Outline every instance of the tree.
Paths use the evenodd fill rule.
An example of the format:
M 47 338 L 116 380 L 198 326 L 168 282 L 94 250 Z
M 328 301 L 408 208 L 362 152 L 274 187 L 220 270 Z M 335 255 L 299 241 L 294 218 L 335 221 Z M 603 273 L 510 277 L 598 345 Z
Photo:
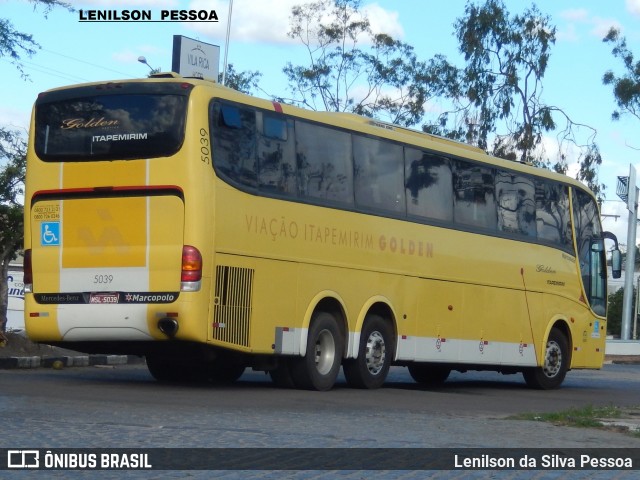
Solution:
M 0 126 L 0 332 L 4 331 L 6 325 L 8 302 L 8 285 L 7 280 L 9 263 L 16 258 L 23 242 L 23 207 L 19 200 L 20 196 L 24 193 L 22 189 L 24 184 L 26 143 L 18 131 L 8 129 Z M 28 78 L 22 67 L 22 55 L 32 56 L 40 46 L 34 39 L 32 35 L 17 31 L 8 19 L 0 18 L 0 58 L 8 57 L 18 70 L 23 78 Z M 28 0 L 36 7 L 43 6 L 45 17 L 56 5 L 74 11 L 70 4 L 59 0 Z
M 19 131 L 13 131 L 0 127 L 0 162 L 3 166 L 0 170 L 0 332 L 5 330 L 7 318 L 8 298 L 8 285 L 7 280 L 10 262 L 16 259 L 18 253 L 22 248 L 24 234 L 23 215 L 23 207 L 19 199 L 24 193 L 23 187 L 25 176 L 26 143 Z
M 0 18 L 0 58 L 8 57 L 18 70 L 23 78 L 28 78 L 23 69 L 21 61 L 24 54 L 30 57 L 41 47 L 34 39 L 32 35 L 15 30 L 12 23 L 8 19 Z M 45 18 L 55 6 L 64 7 L 70 11 L 74 11 L 72 7 L 69 3 L 58 0 L 29 0 L 34 6 L 34 10 L 39 5 L 44 6 L 44 12 Z
M 596 130 L 575 122 L 559 107 L 546 104 L 542 98 L 543 82 L 555 37 L 556 31 L 548 16 L 541 13 L 536 6 L 529 7 L 520 14 L 511 15 L 501 0 L 486 0 L 483 4 L 467 3 L 464 16 L 456 21 L 454 27 L 460 50 L 467 64 L 456 75 L 442 81 L 447 97 L 453 102 L 453 108 L 439 117 L 436 125 L 425 125 L 424 130 L 478 145 L 482 149 L 501 157 L 539 166 L 551 167 L 560 172 L 566 172 L 566 156 L 562 153 L 553 164 L 543 148 L 543 135 L 556 130 L 561 151 L 568 142 L 579 147 L 581 168 L 578 176 L 598 194 L 603 187 L 597 183 L 597 170 L 602 160 L 594 140 Z M 578 142 L 579 130 L 588 131 L 586 142 Z M 446 84 L 452 77 L 455 83 Z
M 621 332 L 624 288 L 620 288 L 615 293 L 608 295 L 607 324 L 607 335 L 616 335 L 620 336 Z M 636 304 L 636 290 L 634 286 L 632 309 L 632 313 L 636 311 L 635 302 Z
M 618 76 L 611 70 L 607 71 L 603 77 L 603 84 L 612 86 L 614 95 L 618 108 L 613 112 L 612 117 L 614 120 L 618 120 L 622 114 L 630 114 L 640 120 L 640 61 L 635 61 L 633 53 L 628 49 L 625 36 L 621 36 L 619 29 L 611 28 L 603 41 L 607 43 L 613 44 L 612 55 L 622 61 L 625 71 L 624 75 Z
M 407 126 L 416 124 L 422 118 L 426 101 L 434 94 L 433 71 L 437 66 L 437 62 L 425 63 L 419 61 L 412 47 L 383 33 L 373 33 L 368 20 L 360 8 L 360 0 L 319 0 L 312 3 L 296 6 L 292 9 L 290 37 L 298 40 L 306 47 L 308 62 L 304 65 L 293 65 L 290 61 L 283 70 L 288 79 L 292 98 L 283 100 L 315 110 L 342 112 L 351 112 Z
M 247 94 L 251 94 L 258 89 L 258 82 L 262 75 L 259 71 L 246 71 L 238 72 L 234 69 L 233 64 L 228 64 L 225 81 L 225 86 Z M 222 83 L 222 72 L 219 75 L 218 81 Z

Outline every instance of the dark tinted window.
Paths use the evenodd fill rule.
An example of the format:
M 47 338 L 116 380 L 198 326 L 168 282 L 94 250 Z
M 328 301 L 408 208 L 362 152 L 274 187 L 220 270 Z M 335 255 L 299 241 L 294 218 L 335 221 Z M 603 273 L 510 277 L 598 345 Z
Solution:
M 353 204 L 353 172 L 351 146 L 351 138 L 349 134 L 338 130 L 327 128 L 301 121 L 296 121 L 295 125 L 297 148 L 297 165 L 299 190 L 302 196 L 310 198 L 346 204 Z
M 84 96 L 80 98 L 52 101 L 39 101 L 36 106 L 36 128 L 35 147 L 37 155 L 46 161 L 117 160 L 167 156 L 176 153 L 183 143 L 186 113 L 187 96 L 181 95 L 153 94 L 125 94 L 121 95 Z
M 212 118 L 213 147 L 214 155 L 213 159 L 215 167 L 231 180 L 246 186 L 257 187 L 256 142 L 256 126 L 255 113 L 252 109 L 238 107 L 233 105 L 215 103 L 213 107 Z
M 479 163 L 451 158 L 398 144 L 385 139 L 364 136 L 294 118 L 283 114 L 229 103 L 214 102 L 210 110 L 214 167 L 222 177 L 238 186 L 278 197 L 304 199 L 313 203 L 348 209 L 354 206 L 370 212 L 402 218 L 406 214 L 413 220 L 428 221 L 448 227 L 501 235 L 542 243 L 573 253 L 573 246 L 567 185 L 512 171 L 496 169 Z M 580 216 L 581 226 L 586 214 L 586 209 Z M 597 220 L 597 210 L 588 214 Z
M 492 230 L 496 230 L 497 222 L 497 209 L 495 198 L 494 169 L 463 161 L 455 161 L 453 171 L 454 199 L 454 221 L 458 224 Z
M 536 221 L 535 186 L 532 178 L 513 172 L 497 172 L 495 184 L 498 213 L 498 231 L 522 235 L 535 238 L 537 236 Z
M 536 222 L 538 239 L 555 244 L 566 250 L 573 251 L 569 206 L 568 190 L 566 186 L 539 179 L 535 181 L 536 187 Z
M 406 148 L 405 153 L 405 185 L 407 201 L 407 212 L 412 215 L 449 222 L 453 221 L 453 206 L 452 173 L 450 161 L 443 157 L 430 154 L 414 149 Z
M 293 127 L 294 121 L 283 116 L 274 116 L 258 112 L 256 117 L 258 121 L 258 143 L 257 147 L 259 179 L 258 178 L 259 188 L 263 191 L 280 195 L 295 196 L 297 192 L 296 171 L 295 138 Z
M 400 213 L 404 213 L 405 209 L 404 190 L 404 174 L 403 151 L 402 146 L 388 142 L 360 136 L 353 136 L 354 172 L 355 196 L 357 205 L 369 208 Z
M 576 237 L 578 257 L 584 287 L 593 310 L 600 315 L 605 315 L 606 309 L 606 260 L 599 215 L 597 206 L 593 198 L 584 192 L 577 190 L 573 190 L 574 222 Z

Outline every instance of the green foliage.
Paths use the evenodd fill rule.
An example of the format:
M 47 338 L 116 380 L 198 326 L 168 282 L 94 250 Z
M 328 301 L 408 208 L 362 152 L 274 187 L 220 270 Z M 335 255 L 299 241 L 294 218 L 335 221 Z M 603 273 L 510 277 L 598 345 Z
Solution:
M 384 34 L 374 34 L 358 0 L 318 0 L 292 8 L 289 36 L 300 41 L 306 48 L 309 60 L 303 65 L 289 64 L 284 68 L 292 98 L 282 100 L 316 110 L 351 112 L 408 126 L 424 122 L 425 106 L 434 96 L 449 102 L 452 107 L 422 127 L 424 131 L 476 145 L 497 156 L 543 167 L 566 173 L 568 160 L 564 153 L 569 145 L 577 146 L 579 167 L 578 177 L 600 196 L 604 188 L 598 181 L 598 171 L 602 159 L 594 140 L 596 132 L 593 128 L 575 122 L 559 107 L 546 104 L 542 98 L 544 78 L 557 32 L 550 19 L 535 6 L 527 7 L 522 13 L 511 15 L 501 0 L 468 1 L 464 16 L 455 22 L 454 32 L 466 63 L 461 69 L 439 54 L 426 62 L 418 59 L 412 46 Z M 544 152 L 543 136 L 554 132 L 559 144 L 558 152 Z
M 306 48 L 309 60 L 303 65 L 294 65 L 289 62 L 283 70 L 287 77 L 292 98 L 282 100 L 316 110 L 351 112 L 408 126 L 417 124 L 424 114 L 424 105 L 437 91 L 438 86 L 434 72 L 439 65 L 438 61 L 422 62 L 418 60 L 413 47 L 386 34 L 376 34 L 372 32 L 369 21 L 360 9 L 360 2 L 356 0 L 318 0 L 312 3 L 296 6 L 292 10 L 289 37 L 300 41 Z
M 258 89 L 258 82 L 262 75 L 259 71 L 249 71 L 237 72 L 231 63 L 227 67 L 225 82 L 225 86 L 247 94 L 251 94 Z M 222 72 L 219 76 L 218 81 L 222 84 Z
M 27 34 L 16 31 L 9 20 L 0 18 L 0 58 L 7 57 L 16 67 L 24 78 L 26 75 L 23 70 L 20 62 L 22 53 L 31 57 L 39 46 L 33 39 L 32 35 Z
M 23 78 L 28 78 L 22 67 L 22 55 L 32 56 L 40 47 L 31 34 L 20 32 L 14 29 L 13 25 L 8 19 L 0 18 L 0 58 L 8 58 L 17 68 Z M 29 0 L 34 6 L 34 11 L 37 6 L 44 6 L 44 13 L 45 17 L 55 6 L 61 6 L 73 12 L 73 8 L 69 3 L 58 0 Z
M 23 216 L 23 208 L 20 197 L 25 193 L 23 189 L 25 177 L 26 142 L 20 132 L 0 128 L 0 331 L 4 330 L 6 319 L 8 302 L 7 277 L 10 262 L 15 259 L 22 246 L 24 233 Z
M 623 304 L 624 289 L 620 288 L 615 293 L 608 295 L 607 324 L 607 334 L 610 335 L 620 336 L 621 332 Z M 636 312 L 636 290 L 634 286 L 634 290 L 632 304 L 632 312 Z
M 541 14 L 537 7 L 532 6 L 519 15 L 511 16 L 502 2 L 497 0 L 487 0 L 483 5 L 468 3 L 463 18 L 457 20 L 454 26 L 460 49 L 467 63 L 462 72 L 464 98 L 458 100 L 466 102 L 463 112 L 477 115 L 478 123 L 469 124 L 475 128 L 476 143 L 483 149 L 489 149 L 489 136 L 496 131 L 496 122 L 503 121 L 513 125 L 507 135 L 498 138 L 500 150 L 517 155 L 520 161 L 533 163 L 535 147 L 541 142 L 542 133 L 555 129 L 551 108 L 541 103 L 542 83 L 552 46 L 555 42 L 555 27 L 551 27 L 549 17 Z
M 480 4 L 469 1 L 465 9 L 465 15 L 454 23 L 455 34 L 466 63 L 457 75 L 448 74 L 448 79 L 439 79 L 454 107 L 441 115 L 435 124 L 423 126 L 425 131 L 472 143 L 497 156 L 555 170 L 564 173 L 567 169 L 567 158 L 561 152 L 567 144 L 576 145 L 580 152 L 580 170 L 578 177 L 598 193 L 603 189 L 598 183 L 597 170 L 602 161 L 597 145 L 593 142 L 596 130 L 575 122 L 559 107 L 546 104 L 543 99 L 543 81 L 556 37 L 556 28 L 551 23 L 550 17 L 541 13 L 535 5 L 527 8 L 520 14 L 511 15 L 501 0 L 487 0 Z M 551 132 L 556 133 L 561 148 L 553 161 L 543 149 L 543 136 Z M 583 141 L 577 140 L 582 131 L 588 133 Z
M 20 132 L 0 127 L 0 332 L 5 330 L 8 301 L 7 275 L 10 262 L 16 258 L 19 251 L 22 247 L 24 233 L 23 216 L 23 207 L 21 201 L 25 176 L 26 143 Z M 8 58 L 16 67 L 24 79 L 28 78 L 22 67 L 22 55 L 32 56 L 40 47 L 31 34 L 16 31 L 9 20 L 0 17 L 0 58 Z M 34 10 L 39 6 L 43 7 L 45 16 L 55 7 L 59 6 L 73 11 L 71 4 L 58 0 L 29 0 L 34 6 Z
M 605 73 L 603 77 L 603 84 L 612 86 L 614 95 L 618 109 L 613 112 L 612 117 L 614 120 L 618 120 L 622 114 L 631 114 L 640 120 L 640 61 L 635 61 L 633 53 L 628 48 L 625 37 L 621 36 L 620 31 L 612 27 L 603 41 L 607 43 L 613 44 L 612 54 L 616 58 L 622 61 L 625 71 L 623 75 L 619 76 L 610 70 Z
M 567 410 L 559 412 L 543 413 L 527 413 L 509 417 L 510 419 L 537 421 L 549 422 L 556 425 L 586 428 L 597 428 L 603 426 L 602 419 L 614 419 L 621 418 L 624 412 L 620 407 L 614 406 L 602 406 L 598 407 L 590 405 L 582 408 L 571 408 Z

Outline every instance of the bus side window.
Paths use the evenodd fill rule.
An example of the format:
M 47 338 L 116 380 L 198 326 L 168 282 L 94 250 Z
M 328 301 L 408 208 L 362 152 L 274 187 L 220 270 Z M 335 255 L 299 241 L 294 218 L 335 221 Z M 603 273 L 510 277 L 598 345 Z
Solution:
M 222 172 L 228 179 L 243 186 L 257 187 L 256 140 L 255 111 L 227 104 L 214 103 L 212 108 L 211 121 L 211 129 L 213 138 L 214 164 L 216 171 Z
M 449 222 L 453 222 L 453 200 L 451 163 L 447 158 L 426 153 L 415 149 L 405 148 L 405 184 L 407 211 L 408 215 Z
M 495 196 L 495 172 L 492 168 L 469 162 L 457 160 L 454 163 L 453 175 L 454 195 L 454 221 L 458 224 L 490 230 L 497 230 L 497 212 Z
M 535 186 L 532 178 L 513 172 L 499 171 L 496 176 L 496 194 L 498 213 L 498 230 L 504 233 L 509 233 L 527 236 L 535 239 L 537 235 L 536 222 Z
M 591 197 L 582 191 L 572 189 L 573 195 L 574 223 L 578 257 L 583 282 L 590 304 L 595 312 L 600 315 L 605 315 L 606 309 L 606 265 L 605 252 L 598 210 L 597 206 Z
M 219 125 L 229 128 L 240 129 L 242 126 L 242 122 L 240 114 L 240 109 L 234 106 L 226 105 L 221 105 L 220 110 L 220 120 Z
M 278 195 L 297 196 L 295 148 L 293 121 L 283 116 L 274 116 L 266 113 L 258 112 L 257 116 L 259 133 L 257 149 L 258 157 L 258 181 L 260 190 Z
M 405 213 L 403 158 L 402 146 L 387 141 L 354 135 L 353 139 L 354 159 L 354 183 L 356 204 L 367 209 L 378 210 L 403 214 Z
M 288 137 L 287 122 L 286 118 L 278 118 L 264 114 L 263 117 L 263 135 L 268 138 L 281 141 L 286 142 Z
M 536 215 L 537 233 L 538 239 L 554 244 L 563 249 L 572 251 L 573 247 L 572 243 L 573 241 L 571 229 L 568 194 L 566 186 L 545 180 L 536 179 L 535 183 L 536 187 Z
M 322 203 L 338 203 L 344 206 L 353 205 L 353 170 L 351 140 L 350 134 L 336 129 L 324 127 L 301 121 L 295 121 L 296 139 L 296 151 L 298 178 L 300 194 L 305 197 L 318 200 Z

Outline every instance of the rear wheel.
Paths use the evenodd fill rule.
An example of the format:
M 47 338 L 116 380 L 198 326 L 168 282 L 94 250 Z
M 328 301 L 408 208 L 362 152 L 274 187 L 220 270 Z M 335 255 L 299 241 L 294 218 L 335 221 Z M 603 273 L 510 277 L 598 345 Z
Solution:
M 235 362 L 231 359 L 225 358 L 220 358 L 213 361 L 207 368 L 207 380 L 214 384 L 228 384 L 233 383 L 241 377 L 245 370 L 245 365 L 241 363 Z
M 563 382 L 568 370 L 570 359 L 569 354 L 568 341 L 565 335 L 557 328 L 553 328 L 550 333 L 546 344 L 544 362 L 543 366 L 528 369 L 523 372 L 524 379 L 529 387 L 533 388 L 546 390 L 558 388 Z
M 192 376 L 185 365 L 175 363 L 169 358 L 159 355 L 146 355 L 146 361 L 147 367 L 151 375 L 159 382 L 183 382 L 193 380 Z
M 385 381 L 392 361 L 394 348 L 393 341 L 393 331 L 390 324 L 378 315 L 369 315 L 366 319 L 361 333 L 358 354 L 357 358 L 346 361 L 343 366 L 344 374 L 349 385 L 355 388 L 362 388 L 371 389 L 381 387 Z
M 290 389 L 296 387 L 291 373 L 291 359 L 286 357 L 282 357 L 278 359 L 278 365 L 274 370 L 270 370 L 269 373 L 270 376 L 275 385 L 281 388 L 286 388 Z
M 183 361 L 179 361 L 173 356 L 166 356 L 155 354 L 146 356 L 147 367 L 152 376 L 157 380 L 161 382 L 173 383 L 192 382 L 207 382 L 215 384 L 223 384 L 232 383 L 239 379 L 245 369 L 245 365 L 232 357 L 222 356 L 213 360 L 207 360 L 196 358 L 183 359 Z
M 414 363 L 409 365 L 408 369 L 411 376 L 416 382 L 426 386 L 435 386 L 442 385 L 449 376 L 451 369 L 449 368 L 434 364 Z
M 291 374 L 296 387 L 312 390 L 330 390 L 334 384 L 340 369 L 344 343 L 335 316 L 327 312 L 318 312 L 312 320 L 308 333 L 306 356 L 293 358 L 291 362 Z

